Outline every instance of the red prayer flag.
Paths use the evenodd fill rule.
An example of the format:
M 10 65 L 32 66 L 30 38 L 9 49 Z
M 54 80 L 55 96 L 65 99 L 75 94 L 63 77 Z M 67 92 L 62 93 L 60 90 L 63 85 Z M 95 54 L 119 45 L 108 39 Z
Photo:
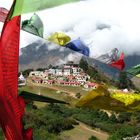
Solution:
M 13 11 L 15 4 L 16 1 L 14 1 L 10 11 L 9 16 L 5 22 L 3 28 L 0 40 L 0 124 L 4 133 L 5 137 L 5 140 L 26 140 L 26 134 L 28 139 L 28 140 L 32 140 L 32 133 L 31 129 L 28 133 L 24 130 L 24 128 L 22 124 L 22 118 L 24 113 L 25 103 L 23 98 L 18 96 L 18 70 L 19 54 L 19 50 L 20 30 L 20 25 L 21 17 L 19 16 L 13 17 L 15 18 L 10 19 L 10 13 Z
M 22 130 L 23 128 L 21 122 L 21 118 L 23 114 L 24 110 L 20 105 L 22 101 L 21 102 L 22 99 L 18 97 L 18 59 L 19 45 L 20 25 L 20 16 L 16 17 L 15 16 L 12 20 L 8 21 L 5 22 L 2 33 L 0 43 L 0 66 L 1 68 L 0 79 L 2 83 L 1 82 L 0 89 L 1 92 L 0 95 L 1 108 L 0 113 L 0 120 L 2 128 L 4 132 L 5 136 L 7 140 L 23 140 L 22 135 Z
M 20 97 L 18 95 L 18 69 L 19 53 L 19 49 L 20 29 L 20 16 L 17 16 L 8 21 L 5 22 L 1 36 L 0 45 L 0 107 L 0 123 L 2 128 L 5 135 L 6 140 L 27 140 L 25 139 L 23 138 L 25 137 L 24 130 L 22 123 L 22 117 L 24 113 L 24 109 L 25 105 L 24 100 Z M 30 131 L 30 139 L 27 139 L 29 140 L 33 139 L 32 138 L 32 134 Z
M 32 128 L 28 128 L 28 129 L 24 131 L 24 140 L 32 140 L 33 139 L 32 136 L 33 135 Z
M 119 59 L 120 60 L 115 61 L 110 64 L 111 66 L 116 68 L 120 70 L 123 70 L 125 67 L 124 57 L 124 53 L 122 53 Z
M 7 17 L 9 11 L 6 9 L 2 7 L 0 7 L 0 22 L 5 22 L 6 17 Z

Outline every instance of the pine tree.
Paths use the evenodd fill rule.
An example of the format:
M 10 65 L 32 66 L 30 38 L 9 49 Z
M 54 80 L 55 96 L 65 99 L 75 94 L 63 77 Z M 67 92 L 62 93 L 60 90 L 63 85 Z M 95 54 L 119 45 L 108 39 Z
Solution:
M 121 89 L 123 89 L 128 88 L 126 89 L 134 88 L 132 81 L 127 77 L 127 73 L 125 71 L 121 71 L 119 75 L 119 80 L 118 87 Z
M 79 63 L 79 67 L 81 68 L 86 72 L 88 69 L 88 65 L 87 61 L 82 58 Z

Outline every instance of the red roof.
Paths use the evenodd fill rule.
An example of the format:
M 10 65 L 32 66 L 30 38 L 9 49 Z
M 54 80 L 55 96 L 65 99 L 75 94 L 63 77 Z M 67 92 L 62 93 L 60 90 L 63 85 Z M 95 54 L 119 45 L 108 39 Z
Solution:
M 87 83 L 88 86 L 94 86 L 98 84 L 95 83 Z
M 64 83 L 66 82 L 62 80 L 61 80 L 57 82 Z
M 70 66 L 64 66 L 64 70 L 66 68 L 70 68 Z
M 48 82 L 54 82 L 54 80 L 48 80 Z
M 75 76 L 70 75 L 68 76 L 66 77 L 68 78 L 74 78 Z
M 65 82 L 65 84 L 81 84 L 78 82 Z
M 34 77 L 31 79 L 36 80 L 42 80 L 42 78 L 38 77 Z

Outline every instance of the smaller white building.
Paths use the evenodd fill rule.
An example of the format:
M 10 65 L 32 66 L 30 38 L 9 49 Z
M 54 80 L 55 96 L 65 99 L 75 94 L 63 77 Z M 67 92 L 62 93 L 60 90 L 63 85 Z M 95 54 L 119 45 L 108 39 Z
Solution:
M 40 76 L 38 77 L 43 76 L 43 71 L 31 71 L 29 75 L 29 77 L 36 76 Z
M 127 88 L 123 89 L 123 92 L 128 93 L 129 92 Z
M 56 69 L 56 71 L 55 75 L 60 76 L 64 75 L 63 74 L 62 69 Z
M 81 68 L 77 67 L 73 67 L 71 68 L 74 76 L 79 75 L 81 71 Z
M 71 70 L 72 72 L 71 68 L 64 68 L 63 70 L 63 74 L 64 76 L 68 76 L 71 75 Z
M 49 74 L 55 75 L 56 73 L 56 69 L 49 69 L 48 71 L 48 75 Z

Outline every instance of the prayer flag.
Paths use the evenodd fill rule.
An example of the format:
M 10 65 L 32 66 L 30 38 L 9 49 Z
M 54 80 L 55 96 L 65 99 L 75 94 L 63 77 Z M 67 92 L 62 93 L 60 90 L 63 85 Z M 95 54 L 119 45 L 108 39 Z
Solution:
M 69 36 L 63 33 L 57 32 L 55 32 L 55 33 L 51 35 L 48 39 L 49 41 L 54 43 L 60 46 L 63 46 L 67 44 L 71 39 Z
M 1 81 L 2 82 L 0 88 L 1 93 L 0 94 L 0 102 L 1 106 L 0 115 L 0 122 L 6 138 L 8 140 L 23 140 L 22 133 L 22 126 L 21 119 L 24 112 L 24 102 L 22 98 L 18 96 L 17 92 L 18 86 L 18 82 L 17 84 L 18 78 L 18 59 L 19 45 L 20 25 L 20 16 L 16 16 L 18 17 L 15 17 L 11 20 L 5 22 L 2 33 L 0 43 L 0 65 L 1 69 L 0 73 Z
M 133 67 L 126 71 L 130 74 L 138 77 L 139 77 L 140 73 L 140 64 L 138 65 L 137 65 Z
M 97 60 L 103 63 L 105 63 L 111 66 L 120 70 L 123 70 L 125 66 L 124 57 L 124 53 L 121 54 L 120 59 L 119 56 L 119 50 L 116 48 L 114 48 L 114 49 L 107 53 L 100 56 L 96 58 Z
M 89 56 L 90 51 L 88 47 L 79 39 L 75 40 L 74 40 L 69 43 L 65 45 L 65 47 L 77 52 L 78 52 L 84 55 Z
M 16 16 L 10 20 L 5 21 L 2 32 L 0 40 L 0 107 L 0 124 L 4 133 L 5 137 L 6 140 L 24 140 L 24 136 L 25 138 L 28 132 L 24 130 L 24 128 L 22 124 L 22 117 L 24 113 L 25 104 L 23 98 L 18 96 L 18 70 L 19 50 L 20 28 L 20 22 L 21 18 L 20 16 Z M 29 140 L 33 139 L 32 138 L 32 134 L 30 138 Z M 13 9 L 14 5 L 14 3 L 12 7 Z
M 0 7 L 0 22 L 4 22 L 7 16 L 9 11 L 6 9 L 2 7 Z
M 125 67 L 124 57 L 124 53 L 122 53 L 119 59 L 119 60 L 113 62 L 109 65 L 120 70 L 123 70 Z
M 15 6 L 13 10 L 10 14 L 12 15 L 10 15 L 11 19 L 12 17 L 26 13 L 33 12 L 41 10 L 48 8 L 49 8 L 60 5 L 72 2 L 80 1 L 78 0 L 16 0 L 15 2 Z
M 23 30 L 30 33 L 38 36 L 42 38 L 43 38 L 43 30 L 44 26 L 43 28 L 43 23 L 38 15 L 34 13 L 34 15 L 29 19 L 31 20 L 24 20 L 22 23 L 22 30 Z

